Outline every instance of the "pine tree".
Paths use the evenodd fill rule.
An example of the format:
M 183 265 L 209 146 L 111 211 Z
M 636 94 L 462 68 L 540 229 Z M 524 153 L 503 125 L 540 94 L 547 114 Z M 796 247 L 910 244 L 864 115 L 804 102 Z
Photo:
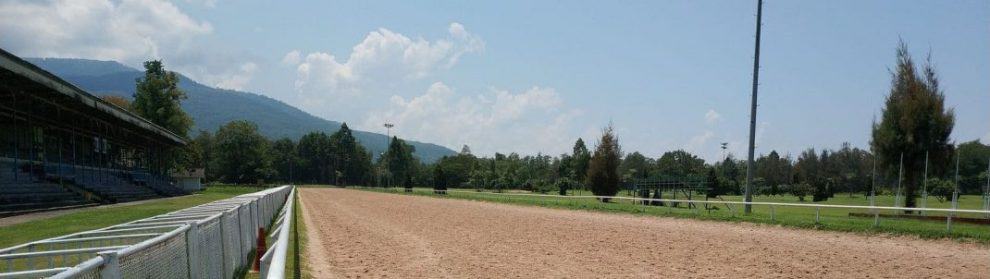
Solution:
M 903 155 L 905 207 L 912 207 L 916 205 L 917 190 L 922 181 L 926 152 L 928 153 L 931 169 L 936 175 L 942 172 L 952 156 L 954 146 L 948 141 L 954 125 L 954 110 L 945 107 L 944 101 L 945 97 L 939 86 L 939 82 L 930 55 L 919 73 L 908 51 L 906 44 L 901 42 L 897 50 L 897 67 L 892 76 L 891 88 L 884 105 L 881 121 L 873 124 L 871 145 L 880 165 L 888 170 L 897 171 Z
M 132 108 L 135 113 L 151 122 L 164 128 L 181 137 L 185 138 L 193 123 L 191 118 L 181 109 L 180 102 L 186 98 L 185 94 L 178 86 L 178 75 L 174 72 L 166 71 L 160 60 L 144 62 L 145 72 L 144 78 L 138 78 Z
M 572 179 L 580 183 L 581 182 L 585 181 L 586 175 L 588 170 L 589 162 L 591 155 L 588 150 L 584 142 L 581 138 L 578 138 L 574 145 L 571 157 L 571 159 L 573 175 Z
M 603 131 L 602 136 L 590 160 L 587 175 L 587 183 L 591 188 L 594 195 L 599 196 L 613 196 L 618 193 L 620 180 L 621 178 L 618 169 L 621 163 L 621 159 L 622 155 L 618 140 L 614 133 L 613 127 L 610 123 Z M 603 198 L 602 202 L 608 202 L 609 198 Z

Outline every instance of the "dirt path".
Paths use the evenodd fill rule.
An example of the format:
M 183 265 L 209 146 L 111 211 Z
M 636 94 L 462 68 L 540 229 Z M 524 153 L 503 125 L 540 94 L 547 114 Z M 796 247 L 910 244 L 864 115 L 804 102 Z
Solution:
M 507 205 L 494 203 L 377 193 L 353 190 L 301 188 L 305 219 L 312 233 L 308 250 L 319 249 L 319 257 L 310 257 L 310 266 L 322 269 L 314 276 L 353 278 L 379 277 L 414 278 L 492 278 L 635 277 L 754 278 L 850 278 L 990 278 L 990 248 L 975 244 L 963 244 L 950 241 L 930 241 L 907 237 L 870 237 L 853 234 L 793 229 L 758 225 L 621 215 Z

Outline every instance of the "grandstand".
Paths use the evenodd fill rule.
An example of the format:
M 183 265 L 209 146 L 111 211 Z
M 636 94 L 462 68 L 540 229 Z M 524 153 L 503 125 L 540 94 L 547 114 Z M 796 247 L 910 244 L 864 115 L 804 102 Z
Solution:
M 0 217 L 39 210 L 141 200 L 186 194 L 181 189 L 174 187 L 168 178 L 167 156 L 186 143 L 183 139 L 167 130 L 91 94 L 42 69 L 0 49 Z

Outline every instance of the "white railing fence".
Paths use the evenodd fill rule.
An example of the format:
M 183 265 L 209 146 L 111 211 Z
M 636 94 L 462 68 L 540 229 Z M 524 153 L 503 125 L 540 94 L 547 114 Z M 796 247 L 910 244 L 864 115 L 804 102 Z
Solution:
M 0 278 L 37 278 L 41 277 L 64 278 L 232 278 L 241 270 L 250 266 L 252 262 L 248 257 L 255 245 L 259 227 L 268 229 L 272 221 L 293 190 L 292 186 L 282 186 L 126 223 L 95 230 L 87 231 L 28 243 L 0 250 Z
M 270 247 L 262 257 L 260 261 L 260 278 L 279 279 L 285 278 L 285 269 L 288 250 L 289 239 L 292 228 L 294 213 L 295 190 L 293 189 L 278 216 L 273 224 L 273 228 L 268 238 L 273 239 Z
M 640 204 L 656 202 L 668 204 L 673 203 L 692 205 L 695 213 L 699 212 L 697 205 L 722 205 L 734 214 L 742 215 L 741 206 L 746 205 L 762 206 L 768 211 L 770 220 L 774 221 L 777 217 L 776 208 L 787 207 L 813 209 L 814 223 L 819 224 L 822 218 L 821 209 L 837 209 L 860 210 L 873 216 L 873 227 L 879 226 L 882 212 L 908 211 L 921 212 L 934 212 L 946 214 L 945 219 L 945 231 L 951 232 L 953 227 L 953 219 L 963 214 L 969 214 L 973 216 L 990 216 L 990 210 L 947 208 L 914 208 L 890 206 L 837 205 L 831 204 L 797 203 L 760 202 L 729 201 L 725 200 L 699 200 L 651 198 L 620 196 L 573 195 L 567 196 L 530 193 L 502 193 L 471 190 L 446 190 L 447 193 L 480 194 L 485 195 L 508 196 L 526 196 L 559 199 L 597 199 L 626 200 Z M 398 193 L 401 188 L 384 188 L 364 187 L 372 190 L 383 189 L 393 190 Z M 735 209 L 728 207 L 733 205 L 738 205 Z

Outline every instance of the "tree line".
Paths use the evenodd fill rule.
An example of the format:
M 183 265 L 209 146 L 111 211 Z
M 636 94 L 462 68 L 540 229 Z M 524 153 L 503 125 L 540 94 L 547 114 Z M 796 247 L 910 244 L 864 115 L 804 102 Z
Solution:
M 597 195 L 614 196 L 623 186 L 642 179 L 679 179 L 704 182 L 710 196 L 742 193 L 747 165 L 730 154 L 715 162 L 709 162 L 685 150 L 668 151 L 654 159 L 637 152 L 624 154 L 611 125 L 606 126 L 592 150 L 580 137 L 571 148 L 571 152 L 554 156 L 545 154 L 527 155 L 496 153 L 489 157 L 475 156 L 465 144 L 460 152 L 431 163 L 421 162 L 414 154 L 416 149 L 399 137 L 392 137 L 384 154 L 372 154 L 357 142 L 346 122 L 335 133 L 312 132 L 297 140 L 286 138 L 271 141 L 260 134 L 256 125 L 246 121 L 233 121 L 223 126 L 214 134 L 204 131 L 191 138 L 186 137 L 192 122 L 178 107 L 185 94 L 177 87 L 175 74 L 164 70 L 160 61 L 148 61 L 145 77 L 138 80 L 134 104 L 118 98 L 106 98 L 110 102 L 130 110 L 188 139 L 189 145 L 173 157 L 177 168 L 206 168 L 207 180 L 232 183 L 254 183 L 265 182 L 404 187 L 433 185 L 437 190 L 452 187 L 494 190 L 520 189 L 543 193 L 556 192 L 563 194 L 570 189 L 588 189 Z M 844 142 L 838 149 L 807 149 L 794 156 L 773 150 L 756 158 L 754 188 L 757 194 L 770 195 L 791 194 L 802 199 L 810 195 L 814 201 L 826 200 L 838 193 L 887 194 L 895 192 L 906 197 L 904 205 L 911 208 L 923 188 L 940 199 L 951 197 L 952 193 L 972 194 L 984 191 L 990 147 L 977 141 L 954 144 L 949 138 L 955 122 L 953 109 L 946 107 L 938 76 L 930 59 L 918 67 L 902 41 L 896 50 L 897 66 L 891 71 L 891 88 L 886 98 L 880 120 L 873 122 L 869 149 L 861 149 Z

